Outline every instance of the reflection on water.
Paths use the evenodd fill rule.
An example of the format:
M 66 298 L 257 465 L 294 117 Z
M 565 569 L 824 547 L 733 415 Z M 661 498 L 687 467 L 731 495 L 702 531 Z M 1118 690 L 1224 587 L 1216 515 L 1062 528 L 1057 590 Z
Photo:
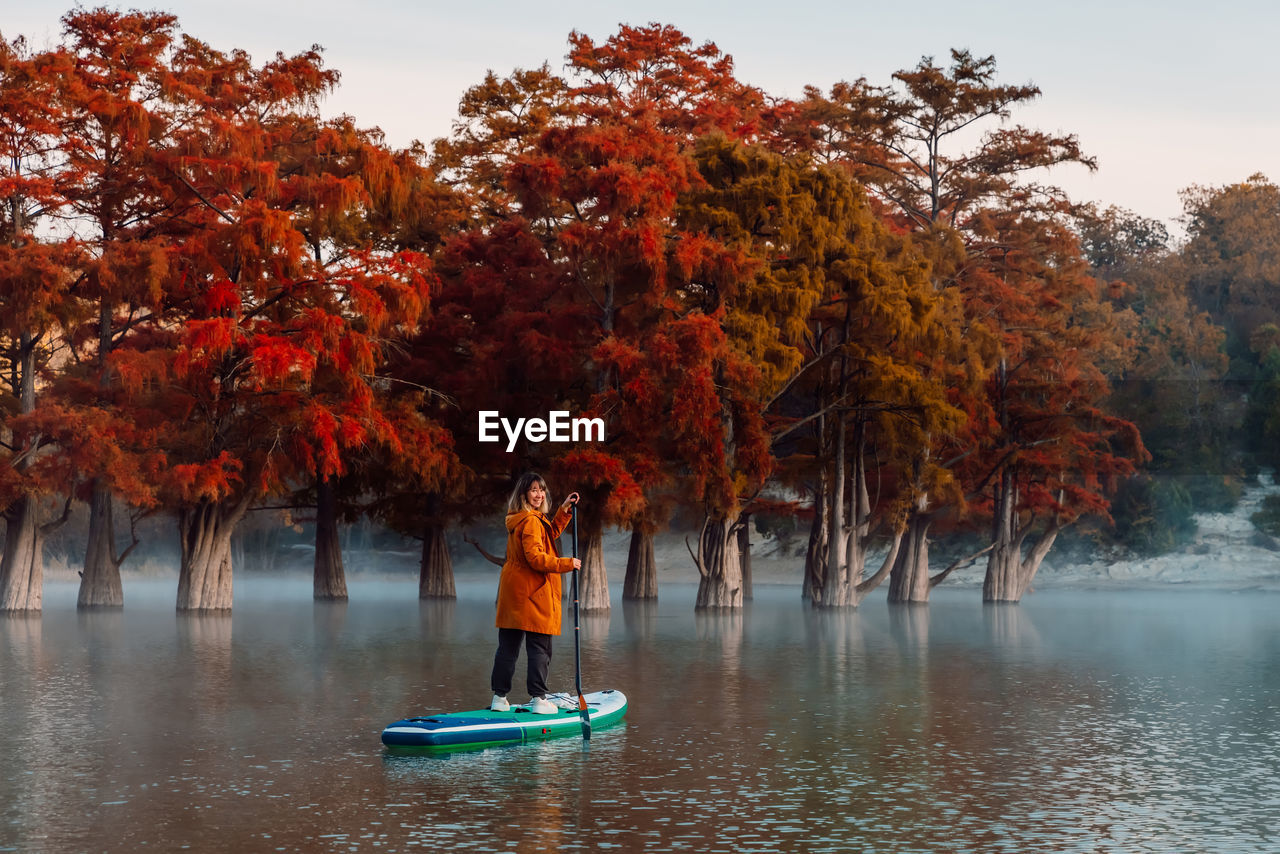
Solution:
M 586 689 L 622 688 L 632 700 L 626 723 L 593 736 L 443 756 L 389 756 L 380 749 L 379 730 L 400 715 L 482 706 L 495 642 L 492 581 L 459 584 L 459 600 L 418 602 L 414 583 L 352 584 L 350 603 L 312 603 L 309 580 L 239 583 L 234 615 L 175 615 L 168 583 L 133 584 L 125 612 L 75 612 L 75 588 L 50 585 L 43 618 L 0 618 L 0 851 L 179 849 L 363 851 L 425 847 L 444 850 L 799 851 L 1271 851 L 1279 818 L 1280 629 L 1275 594 L 1193 591 L 1041 592 L 1019 606 L 981 606 L 976 591 L 939 591 L 930 606 L 892 606 L 873 600 L 854 613 L 813 612 L 796 600 L 795 589 L 762 587 L 742 614 L 694 614 L 694 586 L 664 588 L 661 603 L 621 603 L 617 614 L 583 617 L 581 640 Z M 572 629 L 556 641 L 552 688 L 573 686 Z

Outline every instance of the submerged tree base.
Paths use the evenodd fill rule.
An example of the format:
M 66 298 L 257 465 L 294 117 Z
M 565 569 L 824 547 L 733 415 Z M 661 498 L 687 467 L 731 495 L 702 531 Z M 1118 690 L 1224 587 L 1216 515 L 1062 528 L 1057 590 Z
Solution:
M 700 575 L 700 582 L 695 606 L 697 610 L 739 610 L 743 607 L 744 597 L 741 560 L 736 529 L 732 519 L 708 517 L 705 521 L 699 540 L 699 547 L 696 554 L 691 553 Z
M 656 600 L 658 595 L 654 549 L 654 534 L 650 531 L 637 528 L 632 533 L 622 595 L 623 599 L 629 601 Z
M 115 537 L 112 498 L 110 491 L 100 483 L 95 483 L 90 502 L 90 518 L 86 554 L 76 608 L 83 610 L 102 608 L 122 608 L 124 603 L 122 585 L 119 568 L 124 556 L 117 558 L 115 554 Z M 131 545 L 125 554 L 132 550 Z
M 247 507 L 247 501 L 230 510 L 208 501 L 203 501 L 194 507 L 182 510 L 179 517 L 181 557 L 177 602 L 178 611 L 220 612 L 231 611 L 233 596 L 231 542 L 231 534 L 235 525 L 243 515 L 243 507 Z
M 42 586 L 43 580 L 42 539 L 38 516 L 38 500 L 30 495 L 18 500 L 13 517 L 8 520 L 3 558 L 0 562 L 0 613 L 36 613 L 42 611 Z
M 313 599 L 321 601 L 346 601 L 348 597 L 344 565 L 337 523 L 336 489 L 332 479 L 322 477 L 317 480 L 317 512 L 313 574 Z
M 419 598 L 425 600 L 439 599 L 452 600 L 457 598 L 452 559 L 448 548 L 444 526 L 432 524 L 425 527 L 419 581 Z
M 598 531 L 585 533 L 583 551 L 580 556 L 582 563 L 579 578 L 579 603 L 581 612 L 600 614 L 611 611 L 606 569 L 603 554 L 602 534 Z
M 983 587 L 983 603 L 1017 603 L 1029 589 L 1039 568 L 1061 529 L 1055 525 L 1040 535 L 1025 557 L 1022 556 L 1022 537 L 1013 540 L 1003 539 L 996 542 L 991 551 Z
M 888 596 L 888 601 L 892 603 L 914 603 L 927 604 L 931 588 L 929 573 L 929 556 L 928 521 L 915 514 L 909 523 L 904 538 L 904 546 L 900 549 L 890 574 Z

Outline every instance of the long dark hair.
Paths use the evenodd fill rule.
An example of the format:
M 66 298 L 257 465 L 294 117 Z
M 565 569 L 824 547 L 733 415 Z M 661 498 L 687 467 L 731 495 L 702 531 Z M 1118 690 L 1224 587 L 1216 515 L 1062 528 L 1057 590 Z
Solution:
M 508 514 L 520 512 L 527 509 L 539 510 L 544 512 L 553 505 L 550 492 L 544 479 L 538 474 L 534 472 L 526 472 L 518 480 L 514 489 L 509 498 L 507 509 Z M 531 508 L 526 501 L 527 492 L 536 484 L 540 484 L 545 492 L 543 508 Z

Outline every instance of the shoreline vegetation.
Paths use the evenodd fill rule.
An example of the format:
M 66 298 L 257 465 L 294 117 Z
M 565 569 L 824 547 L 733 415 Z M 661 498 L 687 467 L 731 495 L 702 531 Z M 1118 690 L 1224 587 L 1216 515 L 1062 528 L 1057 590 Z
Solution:
M 737 610 L 778 567 L 752 552 L 753 539 L 787 541 L 803 599 L 816 608 L 854 608 L 883 586 L 890 602 L 925 603 L 936 585 L 981 573 L 983 602 L 1017 603 L 1047 568 L 1097 554 L 1159 559 L 1197 549 L 1197 517 L 1236 509 L 1280 461 L 1280 188 L 1259 173 L 1227 186 L 1185 188 L 1185 238 L 1141 214 L 1070 197 L 1052 183 L 1059 170 L 1098 167 L 1073 134 L 1024 127 L 1017 117 L 1041 90 L 1001 79 L 995 58 L 958 48 L 874 82 L 857 74 L 781 99 L 739 78 L 730 55 L 664 24 L 624 25 L 603 41 L 570 32 L 566 61 L 486 76 L 464 94 L 449 137 L 396 150 L 357 117 L 323 111 L 340 78 L 319 49 L 262 60 L 183 32 L 175 15 L 104 8 L 69 10 L 59 42 L 38 49 L 14 32 L 0 38 L 0 498 L 4 520 L 0 612 L 39 613 L 54 541 L 75 521 L 80 608 L 121 608 L 130 566 L 176 566 L 178 611 L 226 611 L 247 553 L 279 564 L 308 549 L 316 600 L 346 600 L 351 525 L 417 545 L 419 598 L 453 598 L 459 533 L 487 525 L 520 471 L 539 470 L 558 491 L 581 493 L 582 610 L 605 611 L 622 565 L 624 599 L 656 598 L 661 579 L 695 573 L 697 609 Z M 1280 549 L 1280 498 L 1250 508 L 1249 548 Z M 602 442 L 542 442 L 542 413 L 574 413 Z M 490 411 L 537 430 L 488 442 L 476 429 Z M 307 545 L 271 533 L 308 531 Z
M 1089 545 L 1048 563 L 1041 575 L 1037 589 L 1160 589 L 1251 588 L 1272 585 L 1280 591 L 1280 549 L 1259 543 L 1251 517 L 1269 496 L 1280 495 L 1280 486 L 1267 476 L 1257 485 L 1246 489 L 1233 512 L 1197 514 L 1197 533 L 1183 546 L 1157 556 L 1139 556 L 1124 550 L 1102 555 Z M 419 549 L 411 542 L 401 542 L 398 548 L 357 546 L 348 551 L 348 578 L 350 582 L 400 584 L 409 592 L 418 579 Z M 779 541 L 757 535 L 752 540 L 753 584 L 763 586 L 800 588 L 804 574 L 803 555 L 777 556 Z M 655 565 L 662 584 L 698 585 L 698 571 L 689 564 L 684 538 L 697 532 L 670 534 L 655 536 Z M 278 556 L 269 569 L 249 554 L 239 577 L 256 582 L 285 581 L 293 585 L 311 578 L 311 549 L 295 543 L 291 561 L 281 567 Z M 471 547 L 460 539 L 450 545 L 458 555 L 453 567 L 458 585 L 497 584 L 498 568 L 477 555 L 468 556 Z M 150 557 L 122 570 L 123 583 L 164 581 L 176 584 L 179 572 L 176 561 Z M 65 585 L 79 583 L 78 569 L 62 555 L 53 554 L 46 569 L 46 582 Z M 603 548 L 608 566 L 625 565 L 629 542 L 627 531 L 607 532 Z M 983 586 L 983 567 L 972 565 L 956 572 L 947 585 L 972 591 Z M 623 602 L 621 581 L 611 584 L 612 600 Z

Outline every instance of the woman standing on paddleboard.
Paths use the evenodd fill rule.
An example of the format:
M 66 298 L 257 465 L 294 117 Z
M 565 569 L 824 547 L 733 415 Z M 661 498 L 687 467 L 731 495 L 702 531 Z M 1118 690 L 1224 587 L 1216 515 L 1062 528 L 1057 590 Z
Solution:
M 579 501 L 577 492 L 568 496 L 552 520 L 545 515 L 552 503 L 545 481 L 536 473 L 525 473 L 519 480 L 509 500 L 506 521 L 508 540 L 505 560 L 500 574 L 496 621 L 499 637 L 491 679 L 494 696 L 490 708 L 495 711 L 511 710 L 506 695 L 510 692 L 521 645 L 525 646 L 527 662 L 527 686 L 531 699 L 528 710 L 540 714 L 554 714 L 558 707 L 547 698 L 546 679 L 552 652 L 551 637 L 561 633 L 561 585 L 558 575 L 580 568 L 580 559 L 558 556 L 556 541 L 571 519 L 570 507 Z

